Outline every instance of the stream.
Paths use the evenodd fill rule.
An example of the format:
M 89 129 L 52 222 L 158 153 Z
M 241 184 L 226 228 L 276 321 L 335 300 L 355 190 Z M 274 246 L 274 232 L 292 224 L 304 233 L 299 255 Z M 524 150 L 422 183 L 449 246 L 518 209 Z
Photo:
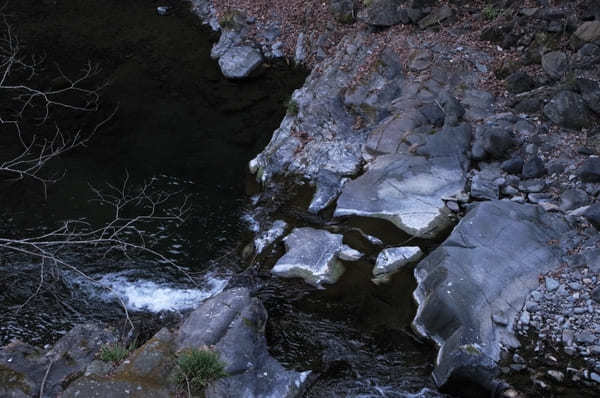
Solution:
M 55 64 L 68 75 L 76 75 L 89 59 L 103 68 L 95 79 L 111 81 L 102 94 L 100 111 L 89 120 L 59 113 L 55 121 L 72 130 L 87 123 L 95 123 L 117 108 L 116 116 L 96 134 L 86 147 L 77 149 L 48 166 L 66 175 L 49 187 L 46 198 L 42 187 L 34 182 L 3 182 L 0 191 L 0 236 L 14 238 L 44 234 L 65 220 L 84 218 L 96 226 L 111 219 L 109 209 L 97 202 L 90 187 L 107 190 L 126 182 L 133 189 L 151 181 L 153 191 L 173 194 L 163 205 L 167 211 L 178 209 L 185 197 L 190 205 L 184 221 L 170 220 L 166 223 L 148 223 L 143 231 L 155 244 L 153 248 L 178 264 L 185 273 L 147 255 L 128 257 L 87 248 L 67 250 L 61 255 L 94 280 L 68 269 L 45 269 L 48 280 L 38 293 L 40 261 L 3 251 L 0 267 L 0 346 L 15 338 L 38 345 L 53 343 L 76 323 L 94 321 L 123 326 L 124 312 L 115 295 L 123 300 L 143 339 L 164 325 L 175 325 L 189 309 L 230 285 L 250 285 L 270 313 L 266 333 L 272 355 L 288 367 L 321 374 L 304 396 L 309 397 L 437 397 L 430 375 L 434 359 L 434 348 L 418 341 L 409 328 L 416 309 L 411 296 L 416 284 L 410 270 L 396 274 L 389 284 L 377 286 L 369 281 L 375 253 L 368 253 L 367 259 L 351 265 L 337 284 L 319 291 L 299 281 L 271 277 L 269 270 L 284 248 L 278 243 L 257 263 L 249 267 L 241 252 L 253 236 L 252 223 L 261 221 L 248 194 L 255 191 L 247 170 L 247 163 L 265 146 L 284 115 L 286 103 L 294 89 L 301 86 L 307 73 L 282 64 L 271 64 L 263 74 L 247 82 L 226 81 L 209 54 L 216 35 L 200 24 L 200 20 L 189 12 L 187 1 L 117 0 L 70 0 L 56 1 L 22 0 L 9 4 L 10 21 L 28 51 L 45 55 L 47 68 L 39 78 L 41 85 L 56 76 Z M 16 144 L 5 128 L 0 145 L 0 155 L 13 152 Z M 169 16 L 157 16 L 158 5 L 170 5 Z M 307 225 L 293 217 L 286 219 L 291 225 Z M 307 208 L 297 203 L 298 213 Z

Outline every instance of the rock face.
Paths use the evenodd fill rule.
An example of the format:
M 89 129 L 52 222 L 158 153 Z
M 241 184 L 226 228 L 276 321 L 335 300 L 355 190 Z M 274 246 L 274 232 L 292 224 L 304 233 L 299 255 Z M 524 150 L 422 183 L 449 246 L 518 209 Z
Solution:
M 327 185 L 335 185 L 332 180 L 340 181 L 343 177 L 355 175 L 360 169 L 362 161 L 361 148 L 366 138 L 366 130 L 356 125 L 357 117 L 375 122 L 387 116 L 389 103 L 399 94 L 402 71 L 402 66 L 394 54 L 385 52 L 379 56 L 379 62 L 364 75 L 363 83 L 358 87 L 352 87 L 353 80 L 370 55 L 371 49 L 365 33 L 359 33 L 347 37 L 339 44 L 335 56 L 326 59 L 321 63 L 321 67 L 313 70 L 303 87 L 293 93 L 291 100 L 296 106 L 293 112 L 289 112 L 273 135 L 269 144 L 251 163 L 251 169 L 255 171 L 259 180 L 265 184 L 277 175 L 301 176 L 313 180 L 319 173 L 328 172 L 333 178 L 324 179 Z
M 334 216 L 362 216 L 386 219 L 408 234 L 419 237 L 434 238 L 451 225 L 452 218 L 442 199 L 448 197 L 460 194 L 465 186 L 468 161 L 466 154 L 470 143 L 471 135 L 470 129 L 466 124 L 455 127 L 446 127 L 441 131 L 433 135 L 427 134 L 423 137 L 422 145 L 414 154 L 409 151 L 379 156 L 370 164 L 366 173 L 354 180 L 346 183 L 338 200 Z
M 358 252 L 343 244 L 343 236 L 307 227 L 294 229 L 284 240 L 286 248 L 286 254 L 278 260 L 271 272 L 276 275 L 283 277 L 296 277 L 303 278 L 307 283 L 320 288 L 324 284 L 331 284 L 336 282 L 345 270 L 343 264 L 339 261 L 340 259 L 348 261 L 358 260 L 361 256 Z
M 418 304 L 418 311 L 413 326 L 419 333 L 432 339 L 439 345 L 439 351 L 434 372 L 434 379 L 439 386 L 460 386 L 461 396 L 483 396 L 482 391 L 494 389 L 497 366 L 502 345 L 510 347 L 517 344 L 512 333 L 515 317 L 522 306 L 529 291 L 537 287 L 539 274 L 557 267 L 560 262 L 560 250 L 547 242 L 558 239 L 569 228 L 562 218 L 546 213 L 539 207 L 531 205 L 521 205 L 507 201 L 491 201 L 479 204 L 464 217 L 446 241 L 417 265 L 415 273 L 418 284 L 414 296 Z M 507 320 L 497 324 L 493 319 Z
M 232 79 L 241 79 L 247 77 L 261 65 L 263 61 L 260 51 L 248 46 L 235 46 L 226 51 L 219 59 L 218 62 L 221 71 L 225 77 Z
M 374 278 L 371 280 L 376 284 L 388 282 L 390 278 L 394 273 L 408 264 L 418 261 L 423 255 L 423 253 L 419 247 L 396 247 L 382 250 L 377 257 L 376 263 L 372 271 Z

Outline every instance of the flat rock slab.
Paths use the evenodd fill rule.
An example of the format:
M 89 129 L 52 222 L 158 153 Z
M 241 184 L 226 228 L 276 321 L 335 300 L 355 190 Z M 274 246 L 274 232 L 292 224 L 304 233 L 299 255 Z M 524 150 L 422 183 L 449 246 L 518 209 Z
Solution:
M 391 276 L 400 269 L 409 264 L 418 261 L 423 255 L 423 253 L 419 247 L 395 247 L 385 249 L 380 252 L 377 258 L 376 263 L 372 271 L 374 278 L 371 280 L 376 284 L 384 283 L 388 282 Z
M 397 154 L 380 156 L 370 165 L 366 173 L 356 179 L 346 183 L 338 200 L 334 216 L 360 216 L 386 219 L 408 234 L 424 238 L 433 238 L 446 229 L 452 224 L 452 218 L 442 199 L 461 193 L 464 188 L 466 178 L 460 163 L 451 157 L 429 158 Z
M 508 201 L 481 202 L 463 218 L 446 241 L 417 265 L 415 273 L 418 284 L 414 296 L 418 304 L 418 310 L 413 325 L 417 332 L 435 341 L 440 347 L 433 375 L 438 386 L 452 387 L 453 382 L 466 390 L 466 381 L 484 390 L 495 389 L 494 379 L 502 345 L 515 347 L 518 343 L 512 333 L 515 319 L 527 296 L 538 284 L 538 275 L 560 266 L 561 249 L 550 244 L 569 229 L 563 218 L 554 214 L 544 212 L 540 206 L 518 204 Z M 506 320 L 506 326 L 493 322 L 493 318 Z
M 298 277 L 303 279 L 308 283 L 316 287 L 321 288 L 323 284 L 331 284 L 336 282 L 345 270 L 343 264 L 338 260 L 342 259 L 348 261 L 356 260 L 361 257 L 357 252 L 342 243 L 343 235 L 333 234 L 326 231 L 305 227 L 307 228 L 295 228 L 284 240 L 286 248 L 286 254 L 278 260 L 271 272 L 278 276 L 291 278 Z
M 218 63 L 221 70 L 224 76 L 231 79 L 242 79 L 247 77 L 261 65 L 263 61 L 260 51 L 254 48 L 247 46 L 236 46 L 229 49 L 219 58 Z

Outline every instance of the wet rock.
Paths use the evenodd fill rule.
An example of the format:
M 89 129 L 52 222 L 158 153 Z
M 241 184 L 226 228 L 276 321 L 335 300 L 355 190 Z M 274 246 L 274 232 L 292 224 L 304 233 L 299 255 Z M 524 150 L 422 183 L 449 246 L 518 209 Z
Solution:
M 548 75 L 554 79 L 560 79 L 564 76 L 568 69 L 568 61 L 567 56 L 564 52 L 558 51 L 554 51 L 544 54 L 542 57 L 542 66 L 544 70 Z
M 551 99 L 549 103 L 544 106 L 544 115 L 553 122 L 559 125 L 567 128 L 576 129 L 584 128 L 589 126 L 591 122 L 589 112 L 582 97 L 574 92 L 565 90 L 560 92 Z
M 505 81 L 507 90 L 512 93 L 516 94 L 532 90 L 535 86 L 535 82 L 531 76 L 524 72 L 519 71 L 514 73 L 507 77 Z
M 578 171 L 579 178 L 584 182 L 590 182 L 594 183 L 596 182 L 600 182 L 600 158 L 596 157 L 590 157 L 585 160 L 579 168 Z
M 419 247 L 396 247 L 382 250 L 377 257 L 376 263 L 372 271 L 374 278 L 371 280 L 376 284 L 388 282 L 391 276 L 400 269 L 406 265 L 418 261 L 423 255 L 423 253 Z
M 522 177 L 527 179 L 534 178 L 538 178 L 543 176 L 547 174 L 547 170 L 543 161 L 537 156 L 536 156 L 526 161 L 523 165 L 522 173 Z
M 304 279 L 307 283 L 320 288 L 324 284 L 331 284 L 336 282 L 345 270 L 340 260 L 340 254 L 348 248 L 342 243 L 343 235 L 333 234 L 326 231 L 305 227 L 307 228 L 295 228 L 284 240 L 286 248 L 286 254 L 277 261 L 271 272 L 276 275 L 283 277 L 298 277 Z
M 330 205 L 340 194 L 342 186 L 345 181 L 338 175 L 327 170 L 321 170 L 317 175 L 314 181 L 316 188 L 315 193 L 308 209 L 310 213 L 316 214 Z
M 218 62 L 221 71 L 225 77 L 232 79 L 242 79 L 248 77 L 253 72 L 262 64 L 263 60 L 262 56 L 259 50 L 253 48 L 248 46 L 235 46 L 226 51 L 219 59 Z
M 413 325 L 419 333 L 434 340 L 440 347 L 434 378 L 438 386 L 446 386 L 454 380 L 461 380 L 461 389 L 467 381 L 488 391 L 496 387 L 493 380 L 497 371 L 497 362 L 500 358 L 501 344 L 511 347 L 517 344 L 511 332 L 513 321 L 529 292 L 537 286 L 539 273 L 560 266 L 560 249 L 547 245 L 548 240 L 557 239 L 568 230 L 568 225 L 559 217 L 545 212 L 537 206 L 515 204 L 508 201 L 481 202 L 467 213 L 446 241 L 418 264 L 415 270 L 418 286 L 414 294 L 418 304 L 418 310 Z M 505 314 L 510 324 L 505 328 L 494 326 L 491 315 L 500 312 Z
M 583 218 L 584 217 L 595 227 L 600 230 L 600 203 L 595 203 L 587 208 L 583 214 Z
M 265 248 L 269 246 L 283 235 L 288 226 L 286 222 L 282 220 L 275 220 L 273 224 L 270 229 L 264 232 L 254 240 L 254 246 L 256 254 L 261 254 Z

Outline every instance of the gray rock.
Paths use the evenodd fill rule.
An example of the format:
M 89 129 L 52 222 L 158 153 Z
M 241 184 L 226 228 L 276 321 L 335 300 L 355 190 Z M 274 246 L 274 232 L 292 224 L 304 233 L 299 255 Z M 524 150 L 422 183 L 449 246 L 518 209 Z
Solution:
M 506 157 L 509 152 L 516 144 L 515 139 L 512 132 L 503 129 L 495 128 L 484 128 L 481 134 L 481 138 L 483 147 L 490 157 L 496 159 L 501 159 Z
M 295 55 L 294 60 L 296 64 L 302 64 L 306 59 L 308 55 L 308 51 L 306 45 L 306 37 L 304 33 L 303 32 L 298 35 L 295 51 Z
M 574 34 L 578 39 L 587 42 L 593 42 L 600 41 L 600 20 L 591 21 L 585 22 L 581 25 L 577 29 Z
M 548 277 L 546 277 L 545 280 L 545 285 L 547 290 L 549 291 L 553 291 L 557 289 L 560 285 L 560 283 L 556 280 L 552 278 Z
M 44 386 L 44 397 L 54 397 L 60 395 L 63 391 L 63 382 L 83 374 L 88 365 L 93 361 L 95 356 L 103 345 L 116 342 L 116 338 L 113 333 L 96 325 L 86 324 L 75 326 L 52 347 L 46 351 L 41 350 L 24 343 L 12 343 L 0 349 L 0 380 L 14 380 L 11 386 L 0 386 L 0 393 L 5 394 L 1 396 L 39 396 L 39 390 L 47 370 L 50 366 Z
M 600 158 L 596 157 L 590 157 L 584 161 L 581 165 L 578 170 L 578 174 L 580 178 L 583 182 L 600 182 Z
M 432 26 L 436 25 L 450 18 L 454 15 L 454 11 L 447 6 L 442 6 L 444 7 L 434 8 L 429 14 L 419 21 L 419 26 L 422 30 Z
M 360 216 L 386 219 L 407 233 L 415 236 L 431 238 L 436 236 L 452 224 L 451 216 L 442 199 L 462 192 L 466 179 L 465 173 L 454 158 L 437 158 L 427 159 L 423 157 L 396 155 L 385 155 L 377 158 L 370 166 L 366 173 L 354 180 L 346 183 L 338 200 L 334 216 Z
M 560 206 L 561 210 L 566 211 L 575 209 L 585 205 L 588 201 L 588 194 L 584 191 L 580 189 L 569 189 L 562 193 L 560 197 Z
M 593 344 L 596 340 L 596 338 L 592 331 L 586 330 L 575 334 L 575 341 L 578 343 Z
M 519 182 L 518 186 L 521 191 L 529 193 L 538 193 L 542 191 L 546 188 L 546 183 L 541 179 L 534 179 L 532 180 L 528 180 Z
M 508 91 L 512 93 L 516 94 L 532 90 L 535 86 L 535 82 L 528 74 L 524 72 L 518 71 L 508 76 L 505 81 L 506 86 Z
M 96 397 L 101 398 L 105 397 L 118 398 L 168 398 L 174 396 L 166 389 L 161 387 L 158 383 L 113 379 L 95 376 L 80 378 L 71 383 L 65 392 L 61 397 L 64 398 Z
M 598 303 L 600 303 L 600 286 L 598 287 L 596 287 L 591 293 L 591 298 Z
M 600 85 L 598 82 L 588 79 L 577 79 L 577 84 L 580 91 L 583 99 L 588 107 L 592 110 L 598 114 L 600 114 Z
M 596 203 L 592 205 L 583 213 L 583 217 L 584 217 L 595 227 L 600 230 L 600 203 Z
M 544 107 L 544 115 L 553 122 L 566 128 L 577 129 L 589 127 L 591 123 L 589 112 L 583 99 L 580 95 L 570 91 L 563 90 L 554 96 Z
M 264 232 L 254 240 L 254 246 L 256 254 L 261 254 L 265 248 L 269 246 L 283 235 L 287 229 L 288 225 L 285 221 L 281 220 L 276 220 L 268 230 Z
M 248 46 L 235 46 L 226 51 L 219 59 L 218 62 L 221 71 L 225 77 L 232 79 L 240 79 L 248 77 L 253 72 L 262 64 L 263 60 L 262 56 L 259 50 Z
M 411 71 L 420 72 L 430 67 L 432 63 L 433 59 L 433 55 L 431 51 L 427 49 L 416 49 L 411 52 L 408 59 L 409 64 L 409 68 Z
M 541 177 L 547 174 L 547 170 L 543 161 L 537 156 L 536 156 L 526 161 L 523 165 L 522 173 L 522 177 L 528 179 Z
M 516 204 L 509 201 L 491 201 L 480 203 L 467 213 L 446 241 L 417 265 L 415 273 L 418 284 L 414 296 L 418 304 L 418 311 L 413 326 L 419 333 L 434 340 L 440 348 L 433 376 L 438 386 L 445 386 L 454 380 L 460 380 L 462 390 L 468 382 L 492 391 L 496 386 L 494 381 L 502 345 L 512 346 L 516 344 L 511 325 L 529 292 L 537 286 L 539 274 L 560 266 L 560 249 L 547 245 L 548 240 L 557 239 L 569 228 L 562 218 L 545 212 L 537 206 Z M 495 327 L 491 315 L 502 311 L 510 322 L 506 328 Z
M 442 91 L 438 96 L 438 102 L 442 107 L 444 111 L 445 116 L 444 120 L 444 124 L 450 126 L 455 126 L 465 113 L 465 110 L 457 99 L 447 91 Z
M 344 181 L 340 177 L 340 176 L 327 170 L 321 170 L 317 175 L 314 181 L 316 188 L 315 193 L 308 209 L 310 213 L 316 214 L 330 205 L 339 195 Z
M 542 57 L 542 66 L 544 70 L 548 75 L 554 79 L 560 79 L 564 76 L 568 69 L 568 61 L 567 56 L 564 52 L 558 51 L 554 51 L 544 54 Z
M 501 169 L 506 172 L 512 174 L 520 174 L 522 171 L 523 166 L 524 162 L 522 158 L 518 156 L 514 157 L 501 163 Z
M 388 282 L 390 277 L 396 272 L 407 264 L 417 262 L 423 255 L 423 253 L 419 247 L 396 247 L 384 249 L 380 252 L 377 258 L 376 263 L 372 271 L 374 278 L 371 280 L 376 284 Z
M 483 172 L 479 172 L 472 177 L 471 184 L 471 189 L 470 193 L 472 198 L 483 200 L 493 200 L 499 198 L 499 189 L 498 185 L 494 182 L 495 176 Z
M 401 23 L 404 19 L 405 13 L 400 6 L 399 2 L 396 0 L 373 0 L 366 3 L 364 8 L 359 15 L 359 18 L 370 25 L 377 26 L 392 26 Z
M 321 288 L 323 284 L 334 284 L 344 272 L 344 267 L 340 261 L 340 254 L 348 248 L 342 243 L 343 235 L 333 234 L 326 231 L 306 227 L 304 228 L 295 228 L 284 240 L 286 248 L 286 254 L 277 261 L 271 272 L 276 275 L 289 278 L 298 277 L 303 279 L 308 283 L 316 287 Z
M 227 51 L 236 46 L 240 45 L 242 38 L 239 32 L 235 30 L 227 29 L 223 29 L 220 34 L 219 41 L 212 47 L 210 55 L 212 59 L 217 60 L 224 55 Z

